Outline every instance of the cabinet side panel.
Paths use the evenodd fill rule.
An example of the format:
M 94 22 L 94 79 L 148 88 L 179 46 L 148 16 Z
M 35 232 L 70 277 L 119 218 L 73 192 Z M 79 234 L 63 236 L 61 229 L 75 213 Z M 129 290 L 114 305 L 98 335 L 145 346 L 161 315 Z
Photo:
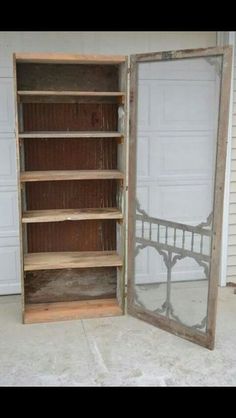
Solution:
M 118 273 L 117 288 L 117 299 L 124 313 L 125 307 L 125 293 L 126 255 L 126 196 L 128 183 L 126 178 L 127 174 L 126 170 L 127 162 L 126 162 L 128 138 L 127 131 L 127 97 L 128 91 L 127 86 L 128 64 L 127 57 L 126 61 L 120 65 L 119 78 L 119 89 L 126 93 L 125 96 L 124 102 L 120 103 L 118 110 L 118 130 L 122 133 L 124 139 L 122 144 L 118 144 L 117 157 L 117 161 L 118 169 L 124 173 L 124 181 L 120 185 L 118 192 L 119 207 L 123 214 L 123 220 L 117 226 L 117 247 L 119 252 L 122 257 L 123 262 L 123 266 L 117 269 Z
M 21 191 L 20 172 L 21 169 L 20 164 L 20 143 L 18 135 L 19 131 L 18 107 L 17 86 L 17 67 L 15 54 L 13 54 L 13 68 L 14 88 L 15 110 L 15 124 L 16 146 L 16 157 L 17 177 L 18 199 L 19 226 L 19 232 L 20 254 L 20 266 L 21 270 L 20 274 L 21 278 L 21 291 L 22 313 L 22 321 L 23 319 L 23 314 L 25 306 L 24 295 L 24 275 L 23 252 L 23 235 L 21 218 L 22 214 L 22 200 L 21 202 L 22 195 Z

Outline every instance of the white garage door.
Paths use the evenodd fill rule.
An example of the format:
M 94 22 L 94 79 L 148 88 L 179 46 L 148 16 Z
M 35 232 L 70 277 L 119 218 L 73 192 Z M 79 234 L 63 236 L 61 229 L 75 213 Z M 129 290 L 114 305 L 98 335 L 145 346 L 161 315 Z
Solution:
M 16 166 L 15 144 L 14 123 L 14 104 L 13 79 L 9 77 L 1 77 L 0 80 L 0 166 L 0 294 L 20 293 L 20 280 L 19 275 L 20 269 L 18 220 L 17 197 Z

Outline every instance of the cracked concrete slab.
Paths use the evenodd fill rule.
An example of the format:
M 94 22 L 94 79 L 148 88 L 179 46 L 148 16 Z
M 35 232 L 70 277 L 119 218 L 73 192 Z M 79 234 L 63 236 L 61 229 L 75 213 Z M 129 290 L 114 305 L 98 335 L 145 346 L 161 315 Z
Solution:
M 219 292 L 216 344 L 214 351 L 210 351 L 199 346 L 184 340 L 127 315 L 121 317 L 92 319 L 29 325 L 21 324 L 20 296 L 0 297 L 0 385 L 19 386 L 150 386 L 232 386 L 236 384 L 236 329 L 235 325 L 236 311 L 236 298 L 232 288 L 221 288 Z

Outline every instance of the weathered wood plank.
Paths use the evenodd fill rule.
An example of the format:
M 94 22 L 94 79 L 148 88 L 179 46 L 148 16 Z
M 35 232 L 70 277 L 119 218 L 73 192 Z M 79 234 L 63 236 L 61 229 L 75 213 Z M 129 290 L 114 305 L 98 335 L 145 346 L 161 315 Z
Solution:
M 23 213 L 22 223 L 50 222 L 56 222 L 69 220 L 73 221 L 74 220 L 82 220 L 105 219 L 122 219 L 123 217 L 122 212 L 115 208 L 84 208 L 82 209 L 56 209 L 48 210 L 28 211 Z
M 61 131 L 56 132 L 54 131 L 33 131 L 31 132 L 27 132 L 21 133 L 19 134 L 19 138 L 69 138 L 88 138 L 86 139 L 93 138 L 119 138 L 123 135 L 122 134 L 118 132 L 113 132 L 91 131 L 65 131 L 67 132 Z
M 98 268 L 74 269 L 42 270 L 29 272 L 25 273 L 25 303 L 40 303 L 63 302 L 80 300 L 116 298 L 117 273 L 117 267 L 100 267 Z
M 53 104 L 57 103 L 58 104 L 62 103 L 85 104 L 123 104 L 125 100 L 125 96 L 98 96 L 90 95 L 92 96 L 76 95 L 41 95 L 43 96 L 37 95 L 21 95 L 23 96 L 18 96 L 20 103 L 26 104 L 27 103 L 48 103 Z
M 24 259 L 24 271 L 29 271 L 51 269 L 78 268 L 103 267 L 122 266 L 122 261 L 120 256 L 114 251 L 93 251 L 86 252 L 49 252 L 31 253 L 25 254 Z
M 104 96 L 116 96 L 120 97 L 125 96 L 124 92 L 106 92 L 92 91 L 67 91 L 49 90 L 51 91 L 43 90 L 39 91 L 35 90 L 18 90 L 17 94 L 21 96 L 25 95 L 30 96 L 28 95 L 39 96 L 44 96 L 49 95 L 49 96 L 53 95 L 60 96 L 67 96 L 71 95 L 76 96 L 99 96 L 97 97 Z
M 32 90 L 41 91 L 69 91 L 114 92 L 119 91 L 118 74 L 119 65 L 89 65 L 85 63 L 82 65 L 74 65 L 50 63 L 46 64 L 34 63 L 17 63 L 17 71 L 18 91 Z
M 30 171 L 21 173 L 21 182 L 45 181 L 68 180 L 84 180 L 115 179 L 124 179 L 124 174 L 117 170 L 52 170 L 50 171 Z
M 15 54 L 13 54 L 13 73 L 14 93 L 15 115 L 15 121 L 16 143 L 16 157 L 17 179 L 18 204 L 19 224 L 19 235 L 20 257 L 20 270 L 21 296 L 21 313 L 23 318 L 24 307 L 25 309 L 24 296 L 24 277 L 23 256 L 24 252 L 25 230 L 21 226 L 21 217 L 23 205 L 22 198 L 21 184 L 20 179 L 21 163 L 20 140 L 18 135 L 20 126 L 20 117 L 17 96 L 17 88 L 18 90 L 17 81 L 17 74 L 16 61 Z
M 82 54 L 77 54 L 55 53 L 32 53 L 15 53 L 16 62 L 46 63 L 78 63 L 83 64 L 81 63 L 90 64 L 118 64 L 124 62 L 127 56 L 121 55 L 102 55 L 92 54 L 88 55 Z
M 100 299 L 102 300 L 97 300 L 79 301 L 69 302 L 47 303 L 29 304 L 25 306 L 24 319 L 24 323 L 36 323 L 45 322 L 60 321 L 74 319 L 81 319 L 97 317 L 116 316 L 122 315 L 122 311 L 116 299 Z
M 215 56 L 220 55 L 227 54 L 227 50 L 228 46 L 216 47 L 189 49 L 175 50 L 166 51 L 162 51 L 151 53 L 144 53 L 133 55 L 134 58 L 139 62 L 161 61 L 170 60 L 189 58 L 200 57 Z

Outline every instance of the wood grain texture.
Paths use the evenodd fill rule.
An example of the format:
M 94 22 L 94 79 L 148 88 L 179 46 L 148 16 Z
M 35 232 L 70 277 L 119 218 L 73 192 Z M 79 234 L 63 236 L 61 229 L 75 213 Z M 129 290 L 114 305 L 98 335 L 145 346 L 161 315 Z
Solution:
M 104 95 L 74 95 L 70 94 L 70 95 L 24 95 L 18 95 L 18 99 L 20 103 L 24 104 L 25 103 L 44 103 L 53 104 L 57 103 L 59 104 L 65 103 L 78 104 L 76 103 L 85 104 L 123 104 L 125 100 L 125 96 L 121 95 L 122 96 Z
M 128 141 L 128 137 L 127 133 L 129 117 L 128 119 L 128 91 L 121 104 L 118 111 L 118 130 L 123 133 L 124 139 L 121 144 L 117 144 L 117 168 L 121 170 L 125 175 L 124 183 L 119 185 L 124 188 L 120 188 L 120 206 L 124 214 L 124 218 L 121 223 L 117 224 L 117 248 L 122 258 L 123 262 L 123 267 L 117 270 L 117 299 L 124 313 L 125 311 L 126 298 L 125 292 L 126 270 L 126 239 L 127 233 L 126 216 L 126 198 L 128 187 L 127 163 Z M 119 90 L 123 91 L 127 91 L 128 79 L 128 59 L 126 62 L 120 65 L 119 72 Z
M 60 138 L 64 139 L 67 138 L 84 138 L 88 139 L 93 138 L 119 138 L 123 135 L 122 134 L 118 132 L 105 132 L 99 131 L 95 132 L 91 131 L 92 132 L 84 131 L 77 131 L 69 132 L 67 131 L 63 132 L 59 131 L 57 132 L 53 131 L 49 131 L 45 132 L 46 131 L 37 132 L 33 131 L 31 132 L 27 132 L 21 133 L 19 134 L 19 138 Z
M 92 252 L 94 251 L 85 252 L 65 252 L 33 253 L 25 254 L 24 259 L 24 271 L 30 271 L 52 269 L 77 268 L 102 267 L 122 266 L 122 261 L 118 254 L 114 251 L 110 251 Z
M 22 219 L 22 223 L 29 223 L 50 222 L 54 222 L 80 220 L 85 220 L 108 219 L 122 219 L 123 217 L 122 212 L 115 208 L 84 208 L 82 209 L 53 209 L 49 210 L 29 211 L 23 213 Z
M 44 270 L 28 272 L 25 273 L 25 300 L 26 304 L 31 303 L 39 303 L 62 302 L 80 300 L 116 298 L 117 274 L 117 267 L 98 267 L 100 268 L 72 269 Z
M 230 96 L 231 82 L 232 60 L 233 51 L 231 46 L 227 47 L 223 47 L 221 50 L 223 60 L 222 67 L 221 92 L 218 123 L 217 149 L 216 166 L 214 197 L 214 203 L 213 220 L 212 224 L 213 234 L 211 252 L 211 264 L 209 282 L 208 305 L 207 333 L 209 340 L 209 348 L 213 350 L 215 342 L 216 317 L 217 309 L 217 304 L 218 286 L 220 275 L 221 244 L 222 236 L 223 204 L 224 198 L 225 172 L 227 147 L 228 125 L 229 118 Z
M 44 91 L 74 91 L 109 92 L 118 92 L 119 90 L 118 78 L 119 66 L 117 65 L 79 65 L 57 64 L 50 64 L 46 65 L 37 63 L 18 63 L 17 68 L 17 72 L 18 90 L 23 91 L 27 90 Z
M 122 315 L 122 311 L 116 299 L 102 299 L 100 300 L 81 301 L 67 302 L 49 303 L 41 304 L 42 303 L 34 304 L 29 304 L 25 306 L 24 319 L 24 323 L 37 323 L 44 322 L 61 321 L 75 319 L 82 319 L 98 317 L 117 316 Z
M 49 95 L 49 96 L 53 95 L 60 96 L 68 96 L 72 95 L 77 96 L 91 96 L 95 97 L 106 96 L 119 96 L 117 97 L 125 96 L 125 92 L 113 92 L 107 91 L 109 92 L 97 91 L 69 91 L 47 90 L 49 91 L 43 90 L 40 91 L 36 90 L 18 90 L 17 94 L 21 96 L 25 95 L 30 96 L 30 95 L 37 96 L 37 95 L 42 96 Z
M 137 151 L 137 98 L 136 99 L 137 91 L 137 72 L 136 57 L 131 55 L 130 66 L 130 113 L 129 136 L 129 177 L 128 200 L 128 231 L 129 229 L 128 237 L 127 260 L 127 308 L 130 313 L 134 303 L 134 287 L 135 279 L 134 275 L 135 251 L 135 240 L 136 230 L 135 232 L 136 222 L 135 218 L 136 214 L 136 193 Z
M 95 64 L 99 63 L 104 64 L 118 64 L 124 62 L 127 56 L 121 55 L 113 55 L 81 54 L 52 53 L 27 53 L 23 52 L 21 53 L 15 53 L 15 58 L 17 62 L 30 62 L 30 63 L 34 62 L 41 63 L 39 62 L 48 63 L 54 62 L 59 63 L 81 63 L 79 64 L 86 63 Z
M 37 182 L 46 181 L 69 180 L 87 180 L 110 179 L 124 179 L 124 174 L 117 170 L 51 170 L 49 171 L 36 171 L 22 172 L 20 177 L 22 182 L 30 182 L 39 181 Z
M 135 60 L 139 62 L 144 62 L 172 60 L 179 59 L 199 57 L 212 56 L 223 55 L 225 51 L 227 51 L 228 46 L 218 47 L 212 47 L 206 48 L 186 49 L 178 50 L 162 51 L 151 53 L 146 53 L 131 55 Z

